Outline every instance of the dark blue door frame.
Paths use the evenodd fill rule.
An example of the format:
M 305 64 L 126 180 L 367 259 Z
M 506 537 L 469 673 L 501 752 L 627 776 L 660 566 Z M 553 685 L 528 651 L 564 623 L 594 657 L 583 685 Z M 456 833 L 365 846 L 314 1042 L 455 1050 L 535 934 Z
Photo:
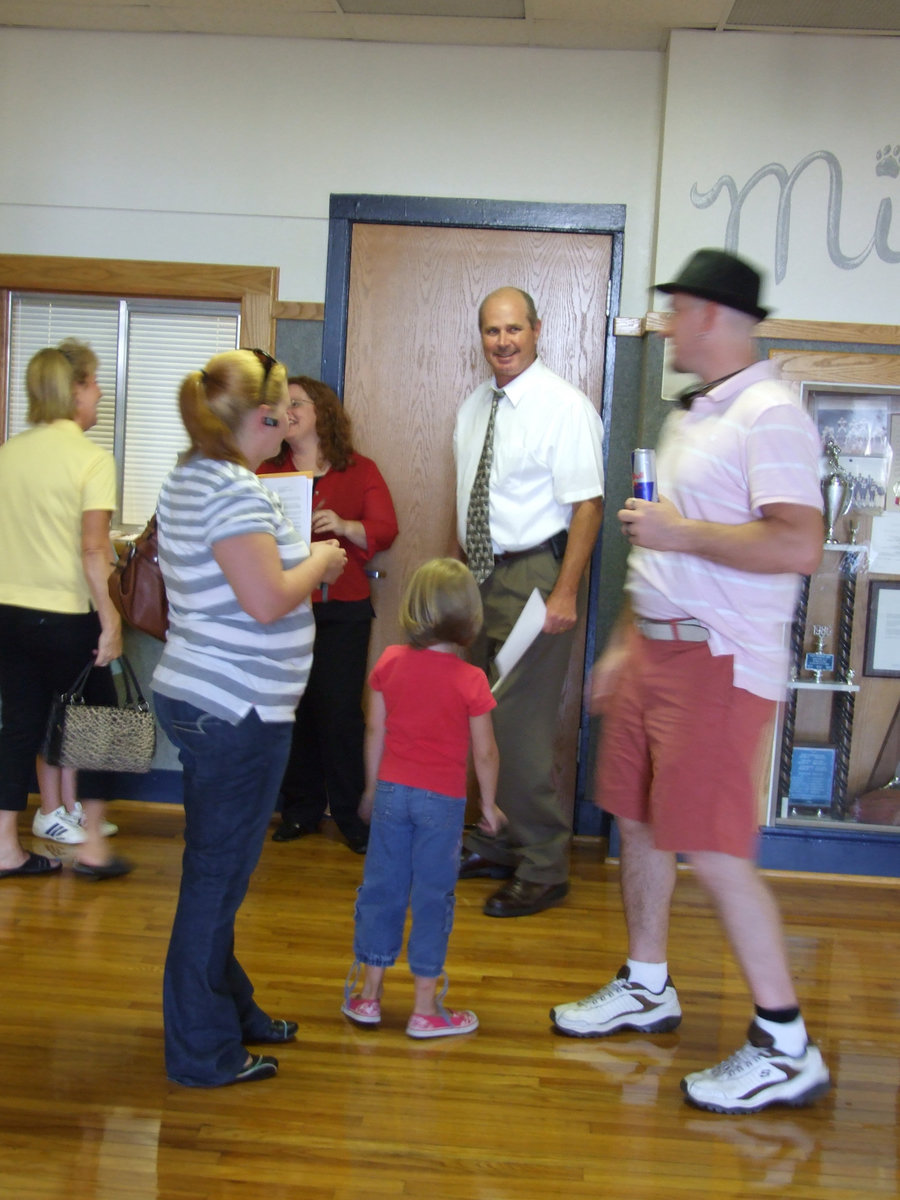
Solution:
M 576 205 L 464 199 L 343 194 L 331 196 L 321 377 L 342 397 L 344 381 L 352 235 L 354 223 L 476 228 L 607 235 L 612 239 L 601 411 L 605 429 L 604 468 L 610 441 L 615 354 L 613 324 L 620 302 L 626 209 L 624 205 Z M 599 537 L 591 562 L 584 664 L 593 663 L 596 647 L 596 615 L 601 569 L 601 541 Z M 575 814 L 579 813 L 585 793 L 590 731 L 589 717 L 582 703 L 578 737 L 578 759 L 575 790 Z

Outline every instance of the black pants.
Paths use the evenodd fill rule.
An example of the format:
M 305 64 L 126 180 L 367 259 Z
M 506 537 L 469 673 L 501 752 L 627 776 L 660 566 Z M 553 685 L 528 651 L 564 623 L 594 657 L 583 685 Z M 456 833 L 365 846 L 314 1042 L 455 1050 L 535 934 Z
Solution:
M 33 778 L 35 760 L 44 736 L 54 695 L 69 689 L 96 649 L 101 631 L 97 613 L 65 614 L 0 604 L 0 754 L 0 811 L 24 811 Z M 116 704 L 116 693 L 109 667 L 92 670 L 84 696 L 92 704 Z M 79 772 L 79 795 L 91 798 L 108 798 L 116 777 L 106 772 Z
M 329 807 L 338 828 L 350 841 L 368 838 L 368 827 L 356 814 L 365 782 L 363 746 L 365 728 L 362 707 L 371 623 L 370 615 L 358 620 L 330 620 L 317 613 L 316 638 L 309 682 L 297 710 L 290 757 L 282 784 L 282 812 L 283 820 L 314 828 Z

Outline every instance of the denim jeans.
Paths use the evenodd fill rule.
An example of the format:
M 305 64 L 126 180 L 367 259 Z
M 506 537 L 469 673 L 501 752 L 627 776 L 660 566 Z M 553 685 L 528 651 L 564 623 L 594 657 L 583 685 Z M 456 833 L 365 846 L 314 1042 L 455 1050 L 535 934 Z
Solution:
M 170 1080 L 188 1086 L 215 1086 L 231 1082 L 248 1057 L 242 1041 L 264 1033 L 271 1018 L 253 1001 L 253 987 L 234 955 L 234 922 L 262 848 L 290 747 L 292 723 L 262 723 L 254 710 L 236 726 L 183 701 L 154 694 L 156 713 L 160 724 L 178 750 L 182 765 L 186 824 L 181 884 L 165 968 L 163 997 L 166 1067 Z
M 392 966 L 401 950 L 407 906 L 411 906 L 412 922 L 407 951 L 411 973 L 430 979 L 442 975 L 449 936 L 452 927 L 466 800 L 408 786 L 378 781 L 363 881 L 358 893 L 354 945 L 356 961 L 375 966 Z

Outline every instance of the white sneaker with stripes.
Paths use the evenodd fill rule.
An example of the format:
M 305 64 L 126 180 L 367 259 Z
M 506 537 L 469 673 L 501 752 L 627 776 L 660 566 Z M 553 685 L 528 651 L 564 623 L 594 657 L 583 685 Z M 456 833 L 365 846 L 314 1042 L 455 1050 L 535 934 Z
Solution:
M 754 1022 L 749 1026 L 747 1043 L 728 1058 L 711 1068 L 687 1075 L 680 1083 L 688 1101 L 696 1107 L 727 1114 L 752 1113 L 775 1104 L 797 1107 L 809 1104 L 830 1089 L 830 1076 L 818 1047 L 810 1041 L 801 1056 L 790 1056 L 776 1049 L 773 1038 Z
M 101 817 L 100 826 L 100 832 L 102 837 L 111 837 L 118 833 L 119 827 L 115 824 Z M 85 819 L 83 807 L 81 801 L 76 801 L 73 815 L 77 818 L 78 822 L 83 830 L 85 826 Z
M 63 805 L 46 815 L 38 809 L 33 817 L 32 832 L 36 837 L 65 844 L 80 844 L 85 842 L 87 836 L 80 824 L 77 816 L 68 812 Z
M 628 966 L 622 966 L 614 980 L 582 1000 L 558 1005 L 549 1011 L 551 1020 L 557 1032 L 574 1037 L 602 1037 L 624 1030 L 634 1030 L 646 1033 L 668 1032 L 677 1028 L 681 1021 L 681 1011 L 676 992 L 671 980 L 667 977 L 663 990 L 656 994 L 640 984 L 630 982 Z

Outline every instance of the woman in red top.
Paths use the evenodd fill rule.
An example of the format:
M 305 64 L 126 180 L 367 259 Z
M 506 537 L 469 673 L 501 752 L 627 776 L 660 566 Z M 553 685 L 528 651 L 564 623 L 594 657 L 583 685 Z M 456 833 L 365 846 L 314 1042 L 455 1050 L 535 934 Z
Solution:
M 363 854 L 368 843 L 368 828 L 357 811 L 365 783 L 363 760 L 364 722 L 362 700 L 373 611 L 366 565 L 375 553 L 390 547 L 397 533 L 397 521 L 389 490 L 374 461 L 354 452 L 349 418 L 336 394 L 326 384 L 303 375 L 289 378 L 288 432 L 279 455 L 259 466 L 258 474 L 308 470 L 314 473 L 312 540 L 337 538 L 347 554 L 347 564 L 340 578 L 323 594 L 317 590 L 312 597 L 317 632 L 309 684 L 298 706 L 291 753 L 281 789 L 282 819 L 272 839 L 286 842 L 316 832 L 327 807 L 352 850 Z

